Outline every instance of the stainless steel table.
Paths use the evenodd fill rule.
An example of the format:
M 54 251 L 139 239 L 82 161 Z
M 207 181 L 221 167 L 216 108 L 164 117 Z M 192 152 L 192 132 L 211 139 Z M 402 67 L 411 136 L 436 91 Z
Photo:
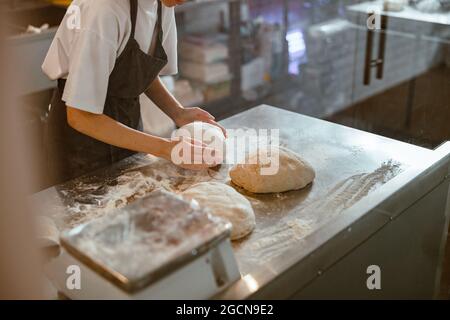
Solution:
M 450 142 L 434 151 L 268 106 L 260 106 L 222 121 L 226 128 L 280 129 L 282 144 L 298 152 L 314 166 L 318 175 L 312 186 L 303 190 L 271 195 L 254 195 L 239 189 L 251 202 L 256 213 L 257 229 L 248 237 L 233 246 L 243 278 L 215 298 L 374 298 L 431 298 L 437 288 L 445 236 L 448 228 L 448 207 Z M 137 155 L 105 170 L 44 191 L 34 196 L 33 201 L 38 209 L 53 218 L 60 230 L 78 225 L 95 217 L 107 214 L 111 207 L 126 205 L 117 201 L 112 194 L 122 194 L 130 202 L 159 187 L 175 192 L 182 191 L 195 182 L 217 180 L 229 183 L 228 172 L 230 166 L 223 166 L 220 170 L 195 173 L 179 169 L 167 162 L 143 155 Z M 366 285 L 367 269 L 372 264 L 381 268 L 382 290 L 369 290 Z

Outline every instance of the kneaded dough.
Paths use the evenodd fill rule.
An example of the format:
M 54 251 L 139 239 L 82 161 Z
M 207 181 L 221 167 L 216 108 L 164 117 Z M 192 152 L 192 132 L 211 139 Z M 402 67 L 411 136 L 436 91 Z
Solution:
M 175 131 L 174 134 L 177 136 L 183 136 L 197 140 L 201 141 L 208 146 L 223 146 L 225 141 L 225 137 L 221 129 L 211 124 L 203 122 L 196 121 L 188 124 Z M 197 132 L 194 131 L 197 129 Z
M 264 149 L 250 153 L 246 164 L 239 164 L 234 166 L 230 171 L 230 176 L 234 184 L 254 193 L 276 193 L 302 189 L 313 181 L 315 177 L 315 172 L 311 165 L 296 153 L 286 148 L 278 147 L 279 155 L 279 169 L 277 173 L 272 175 L 261 175 L 261 169 L 270 166 L 270 164 L 262 164 L 259 160 L 258 154 L 267 151 Z
M 191 200 L 195 199 L 201 207 L 205 207 L 210 209 L 211 214 L 228 220 L 232 224 L 231 240 L 236 240 L 244 237 L 253 231 L 256 225 L 254 211 L 249 201 L 234 189 L 226 184 L 215 182 L 203 182 L 194 185 L 182 193 L 182 196 L 186 199 Z

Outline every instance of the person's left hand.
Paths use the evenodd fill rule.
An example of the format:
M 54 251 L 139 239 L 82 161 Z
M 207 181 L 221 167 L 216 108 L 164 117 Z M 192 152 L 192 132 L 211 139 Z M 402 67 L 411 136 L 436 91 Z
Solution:
M 223 134 L 227 137 L 226 129 L 219 124 L 215 121 L 215 117 L 206 111 L 200 108 L 195 107 L 191 108 L 182 108 L 174 121 L 178 127 L 181 127 L 188 124 L 196 121 L 205 122 L 213 125 L 217 127 L 222 130 Z

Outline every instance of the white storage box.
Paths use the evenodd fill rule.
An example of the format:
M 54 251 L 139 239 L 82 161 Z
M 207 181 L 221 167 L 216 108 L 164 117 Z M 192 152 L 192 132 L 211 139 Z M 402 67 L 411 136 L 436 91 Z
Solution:
M 180 72 L 183 77 L 200 81 L 204 83 L 215 83 L 227 80 L 230 78 L 230 73 L 228 65 L 226 63 L 222 63 L 204 64 L 185 61 L 180 61 L 179 66 Z

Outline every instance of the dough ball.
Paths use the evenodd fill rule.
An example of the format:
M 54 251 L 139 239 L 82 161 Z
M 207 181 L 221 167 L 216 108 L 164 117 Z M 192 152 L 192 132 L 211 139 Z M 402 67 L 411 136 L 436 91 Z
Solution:
M 231 187 L 225 184 L 216 182 L 203 182 L 194 185 L 182 193 L 182 196 L 186 199 L 191 200 L 195 199 L 201 207 L 205 207 L 210 209 L 210 213 L 214 215 L 228 220 L 232 224 L 231 240 L 236 240 L 244 237 L 253 231 L 256 225 L 254 212 L 250 203 L 246 198 Z
M 225 156 L 226 146 L 225 141 L 226 139 L 221 129 L 216 126 L 203 122 L 194 122 L 184 126 L 177 130 L 172 134 L 172 138 L 177 137 L 184 137 L 194 139 L 200 141 L 206 145 L 209 149 L 204 151 L 203 156 L 203 160 L 207 163 L 216 164 L 220 164 L 224 162 Z
M 253 193 L 276 193 L 302 189 L 313 181 L 315 177 L 315 172 L 311 165 L 294 152 L 288 149 L 280 147 L 274 147 L 275 153 L 265 157 L 263 156 L 267 154 L 267 149 L 260 149 L 249 154 L 249 156 L 245 164 L 239 164 L 234 166 L 230 172 L 230 177 L 235 184 Z M 277 152 L 279 161 L 277 167 L 275 159 Z M 265 169 L 272 172 L 269 174 L 263 171 Z
M 196 121 L 188 124 L 180 128 L 174 132 L 174 135 L 184 137 L 190 138 L 201 141 L 212 148 L 217 147 L 223 147 L 225 141 L 225 137 L 221 129 L 216 126 L 212 125 L 208 123 Z

